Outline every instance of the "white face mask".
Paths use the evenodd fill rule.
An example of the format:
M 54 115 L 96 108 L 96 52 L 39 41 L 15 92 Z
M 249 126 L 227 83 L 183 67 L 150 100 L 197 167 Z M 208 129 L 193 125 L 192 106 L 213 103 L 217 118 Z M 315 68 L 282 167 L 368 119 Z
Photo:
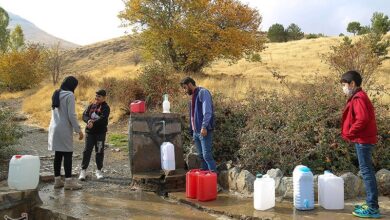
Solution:
M 348 95 L 346 96 L 351 96 L 353 91 L 352 89 L 351 89 L 347 86 L 343 86 L 343 90 L 344 94 Z

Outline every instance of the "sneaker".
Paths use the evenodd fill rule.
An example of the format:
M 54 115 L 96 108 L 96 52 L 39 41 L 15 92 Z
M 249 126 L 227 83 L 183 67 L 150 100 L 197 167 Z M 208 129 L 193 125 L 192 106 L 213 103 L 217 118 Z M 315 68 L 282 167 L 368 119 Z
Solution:
M 57 177 L 55 177 L 54 188 L 55 189 L 61 188 L 64 187 L 64 183 L 61 178 L 61 176 Z
M 103 174 L 101 170 L 96 170 L 96 175 L 97 179 L 103 179 L 104 178 Z
M 352 213 L 354 215 L 361 218 L 381 218 L 381 213 L 380 215 L 379 209 L 367 208 L 363 208 L 359 209 L 355 209 Z
M 77 190 L 82 188 L 82 185 L 76 182 L 77 181 L 72 178 L 66 178 L 65 180 L 64 189 L 67 190 Z
M 364 203 L 360 205 L 355 205 L 354 208 L 354 210 L 361 209 L 368 209 L 369 208 L 367 204 L 365 203 Z
M 84 169 L 83 168 L 80 172 L 79 178 L 78 179 L 82 181 L 85 181 L 86 177 L 86 170 Z

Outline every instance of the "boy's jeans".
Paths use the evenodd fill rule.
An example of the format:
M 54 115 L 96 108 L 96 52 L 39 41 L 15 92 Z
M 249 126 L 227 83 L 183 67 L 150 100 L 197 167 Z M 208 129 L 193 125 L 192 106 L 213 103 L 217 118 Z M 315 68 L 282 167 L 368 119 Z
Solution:
M 216 164 L 213 158 L 212 153 L 212 135 L 213 135 L 212 131 L 208 131 L 207 136 L 203 137 L 200 133 L 193 132 L 193 137 L 195 144 L 197 148 L 198 154 L 201 161 L 201 169 L 206 170 L 210 170 L 214 172 L 216 171 Z
M 369 144 L 363 144 L 355 143 L 355 146 L 359 164 L 359 166 L 363 179 L 365 187 L 366 193 L 366 202 L 369 207 L 375 209 L 379 209 L 378 200 L 378 195 L 377 184 L 376 180 L 375 173 L 372 163 L 372 150 L 374 146 L 375 145 Z

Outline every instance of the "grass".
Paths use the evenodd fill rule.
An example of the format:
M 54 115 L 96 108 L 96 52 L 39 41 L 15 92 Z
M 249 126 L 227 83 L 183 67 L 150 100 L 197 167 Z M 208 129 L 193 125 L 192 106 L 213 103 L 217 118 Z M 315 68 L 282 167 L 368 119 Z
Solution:
M 128 152 L 128 136 L 124 134 L 114 133 L 110 133 L 112 134 L 108 134 L 108 144 L 112 145 L 114 148 L 118 148 L 122 151 Z

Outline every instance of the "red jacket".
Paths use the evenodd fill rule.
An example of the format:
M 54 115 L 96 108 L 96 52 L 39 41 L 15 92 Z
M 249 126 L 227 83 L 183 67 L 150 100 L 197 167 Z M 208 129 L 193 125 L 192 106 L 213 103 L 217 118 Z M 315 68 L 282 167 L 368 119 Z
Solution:
M 342 136 L 345 140 L 356 143 L 365 144 L 377 144 L 377 129 L 374 108 L 366 93 L 360 89 L 350 98 L 349 98 L 343 113 L 342 122 Z

